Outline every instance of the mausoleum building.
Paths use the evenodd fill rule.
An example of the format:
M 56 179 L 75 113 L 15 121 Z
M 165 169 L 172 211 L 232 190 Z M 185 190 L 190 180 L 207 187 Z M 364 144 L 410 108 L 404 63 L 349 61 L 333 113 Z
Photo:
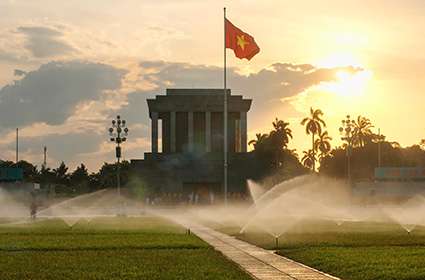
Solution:
M 151 122 L 151 153 L 145 153 L 143 160 L 132 160 L 132 165 L 141 176 L 143 180 L 158 192 L 175 192 L 184 194 L 194 192 L 214 193 L 218 196 L 222 195 L 223 175 L 224 118 L 224 89 L 167 89 L 165 95 L 158 95 L 153 99 L 147 100 Z M 240 192 L 244 187 L 245 178 L 239 176 L 237 163 L 243 160 L 247 155 L 247 114 L 251 106 L 252 100 L 239 95 L 232 95 L 230 89 L 226 91 L 228 102 L 228 147 L 229 169 L 229 192 Z

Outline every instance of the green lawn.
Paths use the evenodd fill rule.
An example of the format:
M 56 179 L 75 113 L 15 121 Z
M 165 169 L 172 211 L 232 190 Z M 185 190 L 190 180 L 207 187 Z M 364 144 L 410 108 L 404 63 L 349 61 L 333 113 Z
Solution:
M 279 253 L 290 258 L 334 275 L 346 280 L 370 280 L 374 279 L 397 280 L 410 279 L 421 280 L 425 279 L 425 245 L 420 246 L 369 246 L 365 247 L 361 246 L 352 247 L 336 246 L 320 246 L 282 249 Z
M 11 279 L 251 279 L 236 266 L 195 236 L 186 234 L 185 229 L 157 217 L 145 217 L 143 218 L 103 218 L 90 221 L 81 220 L 71 228 L 61 220 L 46 220 L 28 224 L 16 225 L 0 225 L 0 279 L 4 280 Z
M 397 225 L 393 224 L 369 223 L 345 223 L 339 226 L 334 223 L 326 222 L 311 222 L 298 225 L 279 237 L 278 253 L 282 255 L 346 280 L 387 280 L 391 279 L 404 280 L 425 280 L 425 228 L 419 227 L 409 234 Z M 239 228 L 235 227 L 227 227 L 220 230 L 237 236 L 241 239 L 268 249 L 276 249 L 274 237 L 258 229 L 252 229 L 243 234 L 238 234 Z

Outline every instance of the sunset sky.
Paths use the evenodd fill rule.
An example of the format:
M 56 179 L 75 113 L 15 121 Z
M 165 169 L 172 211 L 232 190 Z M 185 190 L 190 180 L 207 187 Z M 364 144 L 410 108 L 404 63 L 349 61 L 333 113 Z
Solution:
M 347 114 L 366 116 L 390 141 L 397 141 L 403 146 L 417 144 L 425 135 L 423 120 L 425 116 L 425 40 L 423 28 L 425 24 L 425 2 L 420 0 L 400 1 L 393 0 L 379 1 L 277 1 L 121 0 L 78 0 L 68 1 L 46 0 L 0 0 L 0 150 L 0 159 L 14 159 L 15 128 L 20 127 L 20 158 L 41 165 L 43 146 L 47 145 L 49 153 L 48 165 L 55 168 L 62 159 L 73 168 L 82 161 L 93 171 L 105 161 L 114 161 L 114 145 L 108 142 L 107 128 L 112 117 L 120 114 L 128 120 L 130 131 L 129 142 L 125 144 L 124 155 L 126 159 L 143 158 L 143 153 L 150 150 L 150 135 L 146 99 L 156 94 L 163 94 L 166 87 L 222 87 L 223 39 L 223 6 L 227 7 L 228 18 L 237 26 L 253 36 L 262 50 L 251 61 L 239 60 L 228 49 L 228 84 L 235 94 L 243 94 L 254 99 L 248 118 L 249 140 L 259 132 L 268 132 L 275 117 L 289 121 L 294 132 L 294 139 L 289 147 L 297 148 L 299 155 L 311 143 L 299 123 L 311 106 L 322 109 L 334 145 L 338 144 L 340 120 Z

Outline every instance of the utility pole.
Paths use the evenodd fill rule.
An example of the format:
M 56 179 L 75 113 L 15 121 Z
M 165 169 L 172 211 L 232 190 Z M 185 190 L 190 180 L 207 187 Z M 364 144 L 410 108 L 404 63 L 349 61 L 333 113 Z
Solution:
M 16 128 L 16 164 L 18 163 L 19 159 L 19 130 L 20 129 Z
M 223 147 L 224 157 L 224 177 L 223 175 L 224 195 L 224 203 L 227 207 L 228 197 L 228 138 L 228 111 L 227 88 L 227 77 L 226 70 L 227 72 L 226 59 L 226 9 L 224 6 L 224 99 L 223 118 L 224 122 L 223 126 L 224 130 L 223 137 L 224 135 L 224 143 Z
M 46 168 L 47 164 L 47 148 L 45 145 L 43 151 L 44 152 L 43 165 L 44 168 Z
M 378 167 L 381 167 L 381 138 L 380 127 L 378 130 Z
M 341 136 L 341 140 L 346 141 L 347 143 L 346 149 L 347 163 L 347 179 L 350 185 L 351 185 L 351 159 L 352 149 L 354 137 L 354 129 L 355 121 L 350 119 L 350 115 L 346 115 L 346 119 L 342 120 L 342 125 L 339 129 Z

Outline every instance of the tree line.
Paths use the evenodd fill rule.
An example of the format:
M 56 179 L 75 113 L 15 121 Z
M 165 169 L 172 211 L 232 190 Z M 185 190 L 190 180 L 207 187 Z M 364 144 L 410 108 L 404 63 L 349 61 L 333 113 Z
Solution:
M 257 133 L 256 138 L 247 143 L 254 148 L 248 155 L 245 163 L 239 166 L 231 166 L 234 173 L 234 178 L 248 178 L 256 180 L 273 177 L 274 183 L 309 172 L 317 172 L 334 177 L 345 177 L 347 173 L 347 147 L 351 146 L 351 173 L 354 180 L 373 178 L 374 170 L 378 165 L 389 167 L 425 166 L 425 138 L 416 145 L 403 148 L 395 141 L 388 141 L 384 135 L 374 133 L 372 121 L 363 115 L 353 119 L 348 118 L 342 122 L 348 123 L 352 129 L 350 132 L 352 137 L 350 142 L 345 138 L 340 146 L 332 146 L 332 138 L 328 132 L 323 110 L 310 108 L 309 114 L 300 123 L 305 129 L 305 135 L 311 139 L 311 147 L 299 155 L 296 149 L 291 149 L 289 144 L 294 139 L 290 123 L 276 118 L 272 123 L 270 133 Z M 117 164 L 104 163 L 98 171 L 89 173 L 83 162 L 72 171 L 63 161 L 58 167 L 52 169 L 44 166 L 38 167 L 26 161 L 13 162 L 0 160 L 0 167 L 18 167 L 23 169 L 24 181 L 39 183 L 46 189 L 54 184 L 56 193 L 77 194 L 88 192 L 108 187 L 115 187 Z M 129 161 L 122 161 L 120 165 L 122 186 L 131 185 L 131 170 Z M 381 155 L 381 161 L 378 160 L 378 151 Z
M 420 140 L 418 144 L 410 147 L 402 148 L 398 142 L 386 140 L 385 135 L 373 133 L 374 126 L 369 118 L 360 115 L 353 119 L 348 116 L 343 122 L 349 122 L 350 130 L 350 139 L 342 137 L 342 145 L 332 147 L 332 138 L 328 133 L 323 110 L 310 108 L 309 115 L 302 119 L 300 125 L 304 126 L 306 135 L 311 138 L 311 148 L 305 151 L 299 156 L 296 150 L 288 148 L 289 142 L 294 138 L 289 123 L 276 118 L 273 124 L 273 130 L 265 134 L 256 134 L 256 139 L 251 140 L 248 144 L 253 146 L 253 153 L 260 159 L 268 161 L 269 170 L 283 169 L 296 166 L 297 162 L 312 172 L 318 172 L 335 177 L 345 177 L 347 173 L 347 152 L 350 152 L 352 179 L 373 179 L 374 169 L 379 165 L 387 167 L 404 167 L 425 166 L 425 139 Z M 345 134 L 345 129 L 341 127 L 340 131 Z M 379 163 L 378 152 L 382 155 Z M 286 157 L 287 161 L 283 162 Z
M 50 168 L 43 165 L 39 168 L 31 163 L 24 160 L 22 160 L 17 163 L 10 161 L 4 161 L 0 160 L 0 168 L 8 167 L 21 168 L 23 171 L 24 182 L 31 182 L 40 184 L 43 189 L 49 189 L 50 186 L 54 186 L 56 193 L 71 194 L 79 194 L 89 192 L 108 187 L 115 186 L 117 181 L 116 174 L 117 164 L 104 163 L 98 171 L 90 173 L 84 164 L 82 163 L 72 171 L 70 171 L 68 166 L 62 161 L 57 168 Z M 120 163 L 121 176 L 121 180 L 124 186 L 129 181 L 130 164 L 127 160 Z

